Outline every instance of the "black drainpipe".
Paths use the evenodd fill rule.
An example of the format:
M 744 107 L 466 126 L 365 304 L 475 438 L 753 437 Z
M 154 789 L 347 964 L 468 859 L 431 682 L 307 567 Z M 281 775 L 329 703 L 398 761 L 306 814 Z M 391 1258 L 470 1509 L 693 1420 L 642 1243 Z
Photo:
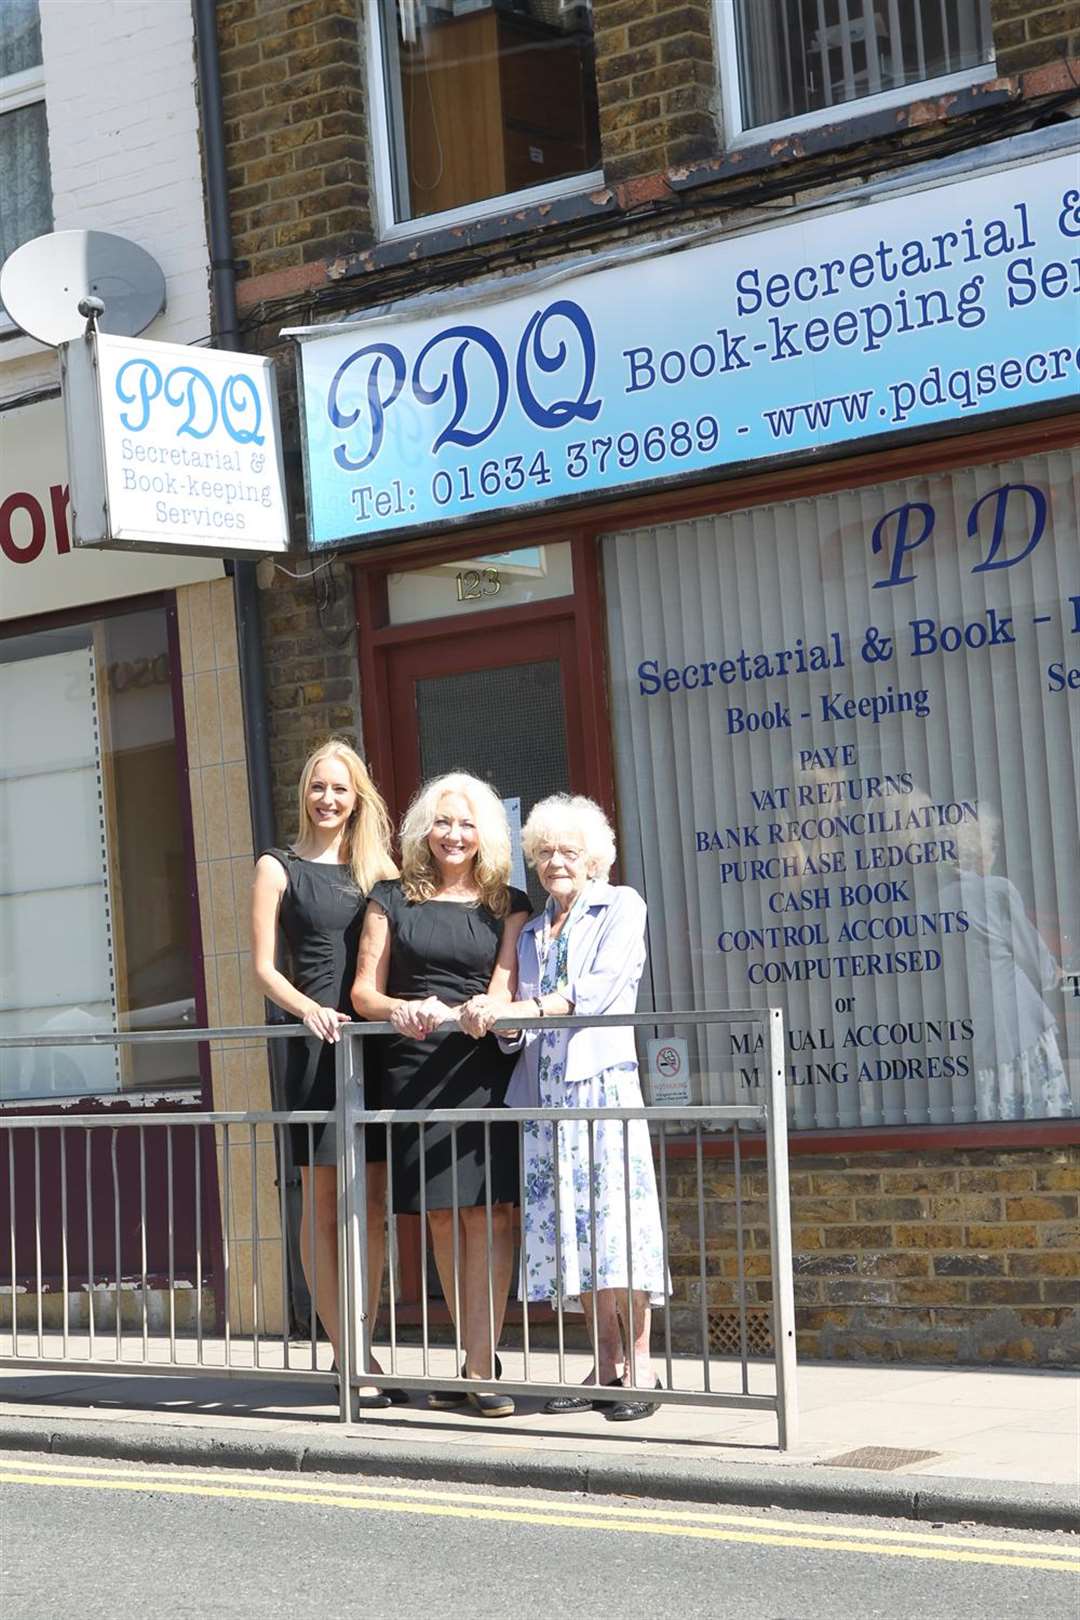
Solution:
M 216 30 L 216 0 L 194 0 L 196 58 L 206 191 L 214 333 L 217 346 L 235 351 L 242 348 L 238 325 L 233 250 L 226 165 L 219 54 Z M 265 673 L 260 634 L 260 603 L 254 563 L 236 560 L 232 566 L 239 667 L 253 839 L 256 853 L 275 843 L 272 785 L 269 756 Z
M 198 88 L 206 194 L 215 344 L 226 349 L 241 350 L 237 311 L 233 249 L 226 164 L 219 53 L 216 29 L 216 0 L 193 0 Z M 261 612 L 255 564 L 238 560 L 232 566 L 239 669 L 253 841 L 256 854 L 275 845 L 275 832 L 268 738 L 266 687 L 260 628 Z M 287 1131 L 279 1130 L 279 1174 L 285 1185 L 288 1238 L 290 1327 L 294 1330 L 309 1317 L 310 1299 L 304 1279 L 299 1249 L 300 1189 Z M 272 1106 L 277 1110 L 285 1108 L 283 1042 L 268 1042 Z M 274 1022 L 283 1016 L 275 1007 L 267 1014 Z

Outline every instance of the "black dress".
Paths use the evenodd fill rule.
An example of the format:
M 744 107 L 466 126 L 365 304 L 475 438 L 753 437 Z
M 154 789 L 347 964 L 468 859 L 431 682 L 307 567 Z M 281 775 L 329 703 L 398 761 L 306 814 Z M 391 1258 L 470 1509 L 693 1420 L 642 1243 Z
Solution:
M 322 1006 L 331 1006 L 355 1018 L 350 1000 L 366 898 L 356 887 L 348 865 L 304 860 L 290 850 L 272 849 L 266 852 L 281 862 L 288 882 L 279 907 L 279 925 L 292 965 L 288 975 L 296 988 Z M 319 1110 L 335 1108 L 335 1045 L 311 1036 L 289 1039 L 285 1083 L 287 1108 Z M 290 1126 L 293 1159 L 296 1164 L 335 1165 L 337 1156 L 336 1128 L 332 1125 L 310 1127 L 310 1157 L 308 1125 Z M 382 1105 L 378 1099 L 377 1064 L 365 1064 L 365 1100 L 370 1108 Z M 385 1133 L 366 1131 L 368 1160 L 385 1159 Z
M 500 947 L 504 923 L 483 906 L 445 901 L 407 902 L 398 880 L 377 883 L 370 893 L 388 915 L 391 944 L 387 994 L 416 1000 L 434 995 L 452 1007 L 487 990 Z M 383 1106 L 403 1110 L 459 1107 L 486 1108 L 502 1106 L 517 1054 L 503 1054 L 492 1035 L 478 1042 L 462 1031 L 450 1030 L 420 1041 L 406 1037 L 381 1037 L 367 1046 L 381 1045 Z M 406 1125 L 392 1127 L 393 1206 L 397 1213 L 420 1212 L 420 1128 Z M 486 1204 L 485 1145 L 483 1124 L 464 1124 L 456 1128 L 457 1200 L 462 1209 Z M 452 1126 L 434 1123 L 423 1128 L 427 1209 L 453 1207 Z M 490 1132 L 491 1203 L 518 1203 L 518 1152 L 516 1127 L 492 1125 Z M 524 891 L 510 889 L 510 914 L 531 912 L 531 903 Z

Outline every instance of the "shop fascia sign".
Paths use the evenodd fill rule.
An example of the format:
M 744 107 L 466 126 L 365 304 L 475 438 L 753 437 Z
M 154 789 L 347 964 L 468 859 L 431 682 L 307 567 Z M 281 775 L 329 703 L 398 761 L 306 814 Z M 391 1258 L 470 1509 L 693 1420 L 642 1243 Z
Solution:
M 1074 151 L 931 184 L 847 209 L 807 214 L 785 224 L 582 272 L 486 303 L 298 331 L 310 544 L 353 544 L 676 480 L 910 434 L 977 425 L 1019 408 L 1050 409 L 1080 392 L 1080 155 Z
M 83 335 L 59 346 L 69 471 L 71 540 L 75 546 L 242 558 L 284 552 L 288 547 L 288 523 L 273 362 L 262 357 L 105 334 L 92 328 Z

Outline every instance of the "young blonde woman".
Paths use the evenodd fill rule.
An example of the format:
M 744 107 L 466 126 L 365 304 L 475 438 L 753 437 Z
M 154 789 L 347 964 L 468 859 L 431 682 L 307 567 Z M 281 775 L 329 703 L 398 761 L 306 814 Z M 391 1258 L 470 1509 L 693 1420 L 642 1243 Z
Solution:
M 332 1109 L 335 1104 L 334 1046 L 350 1016 L 350 996 L 366 899 L 375 884 L 397 874 L 390 850 L 391 828 L 386 808 L 359 755 L 344 741 L 332 739 L 307 758 L 299 783 L 298 835 L 292 847 L 265 851 L 256 863 L 252 907 L 253 963 L 265 995 L 306 1027 L 310 1036 L 287 1042 L 286 1098 L 289 1109 Z M 306 1275 L 314 1249 L 313 1274 L 307 1276 L 317 1312 L 338 1356 L 340 1345 L 337 1238 L 336 1130 L 330 1126 L 291 1126 L 293 1159 L 300 1169 L 303 1193 L 300 1249 Z M 385 1142 L 367 1132 L 367 1153 L 369 1313 L 377 1312 L 384 1257 Z M 374 1391 L 360 1395 L 364 1405 L 386 1406 L 391 1397 Z M 287 946 L 288 974 L 277 967 L 279 939 Z M 372 1086 L 369 1080 L 367 1102 L 372 1105 Z
M 473 777 L 454 772 L 427 783 L 410 806 L 401 829 L 402 873 L 400 881 L 375 884 L 365 918 L 352 1001 L 357 1013 L 370 1020 L 389 1020 L 400 1034 L 382 1038 L 384 1106 L 405 1109 L 501 1107 L 513 1062 L 491 1037 L 476 1041 L 457 1028 L 464 1005 L 481 1010 L 513 994 L 517 938 L 531 908 L 527 894 L 510 887 L 511 846 L 505 811 L 492 789 Z M 463 1375 L 484 1385 L 499 1375 L 491 1359 L 488 1277 L 490 1263 L 495 1345 L 499 1341 L 509 1288 L 513 1253 L 512 1212 L 518 1196 L 516 1137 L 512 1128 L 490 1128 L 490 1171 L 483 1124 L 431 1124 L 423 1128 L 424 1187 L 434 1255 L 445 1298 L 458 1317 L 465 1358 Z M 394 1211 L 421 1212 L 421 1153 L 419 1128 L 394 1127 L 391 1147 Z M 467 1398 L 485 1417 L 513 1413 L 513 1400 L 480 1389 Z M 465 1397 L 451 1392 L 428 1397 L 434 1406 L 455 1405 Z M 459 1207 L 457 1276 L 455 1280 L 453 1206 Z M 487 1203 L 492 1205 L 492 1248 L 487 1243 Z

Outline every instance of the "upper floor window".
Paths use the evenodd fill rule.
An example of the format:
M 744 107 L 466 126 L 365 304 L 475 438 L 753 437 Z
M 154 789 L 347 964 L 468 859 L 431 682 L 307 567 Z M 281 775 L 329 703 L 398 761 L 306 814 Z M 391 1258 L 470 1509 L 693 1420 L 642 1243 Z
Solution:
M 837 111 L 853 103 L 896 104 L 944 87 L 958 75 L 970 77 L 993 61 L 988 0 L 719 0 L 721 17 L 726 29 L 726 51 L 738 92 L 729 97 L 729 133 L 735 134 L 797 119 L 802 123 L 822 123 L 838 116 Z
M 373 127 L 384 223 L 391 232 L 412 222 L 493 212 L 508 196 L 524 195 L 533 202 L 574 189 L 600 169 L 600 148 L 590 0 L 379 0 L 372 7 Z
M 0 264 L 20 244 L 52 229 L 52 206 L 38 0 L 2 0 L 0 7 L 0 221 Z M 7 320 L 0 308 L 0 326 Z

